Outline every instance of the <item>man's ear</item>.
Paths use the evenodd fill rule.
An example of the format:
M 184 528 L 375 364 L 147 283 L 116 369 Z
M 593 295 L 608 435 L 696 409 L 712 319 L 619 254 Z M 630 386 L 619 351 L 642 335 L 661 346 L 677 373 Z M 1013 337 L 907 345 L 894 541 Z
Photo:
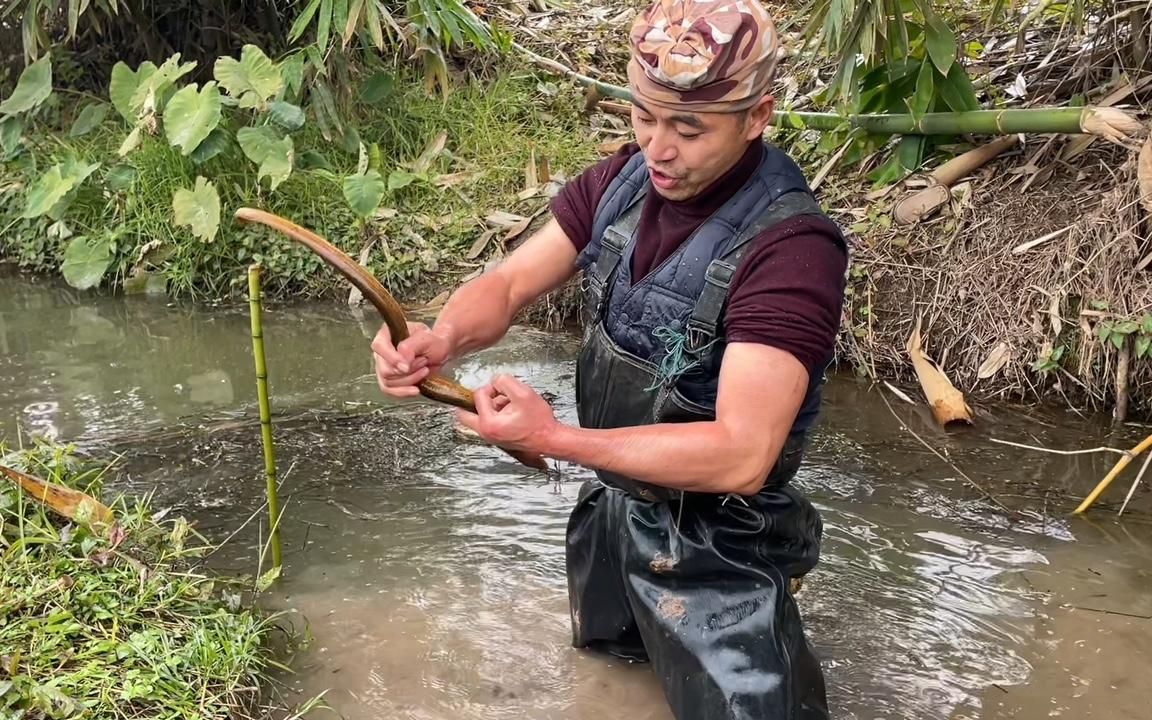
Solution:
M 771 122 L 775 111 L 774 96 L 767 94 L 748 110 L 745 140 L 752 141 L 762 136 Z

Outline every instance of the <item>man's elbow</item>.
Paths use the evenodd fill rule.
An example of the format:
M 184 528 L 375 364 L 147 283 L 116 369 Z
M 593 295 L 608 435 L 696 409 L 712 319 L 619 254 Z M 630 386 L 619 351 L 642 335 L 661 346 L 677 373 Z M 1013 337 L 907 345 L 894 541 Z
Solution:
M 746 461 L 739 464 L 736 470 L 729 475 L 721 492 L 745 496 L 753 496 L 762 490 L 772 469 L 775 465 L 777 453 L 772 453 L 771 458 L 753 457 Z

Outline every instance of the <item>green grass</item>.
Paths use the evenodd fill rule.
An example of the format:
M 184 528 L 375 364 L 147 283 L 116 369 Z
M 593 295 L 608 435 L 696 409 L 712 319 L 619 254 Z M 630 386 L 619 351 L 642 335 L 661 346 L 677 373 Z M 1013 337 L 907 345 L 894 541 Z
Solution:
M 426 97 L 416 76 L 399 75 L 390 94 L 374 105 L 356 101 L 340 109 L 356 136 L 325 141 L 312 118 L 294 137 L 298 166 L 274 192 L 257 180 L 257 168 L 237 147 L 199 167 L 168 145 L 162 133 L 145 141 L 122 161 L 115 153 L 129 130 L 116 116 L 82 139 L 68 138 L 65 128 L 38 128 L 28 134 L 29 150 L 0 169 L 0 255 L 36 273 L 59 274 L 65 248 L 73 236 L 114 236 L 116 257 L 103 282 L 104 289 L 120 289 L 147 247 L 148 270 L 163 273 L 170 296 L 207 300 L 235 298 L 244 292 L 246 267 L 256 259 L 264 264 L 266 291 L 271 298 L 345 292 L 345 282 L 309 252 L 261 227 L 240 227 L 230 219 L 239 206 L 261 207 L 314 230 L 356 258 L 369 238 L 379 239 L 367 264 L 395 294 L 409 298 L 448 284 L 470 271 L 457 262 L 484 230 L 483 217 L 496 210 L 531 213 L 544 199 L 517 200 L 524 187 L 524 170 L 532 155 L 570 178 L 597 158 L 579 112 L 578 92 L 546 93 L 535 76 L 504 67 L 490 80 L 458 81 L 446 100 Z M 447 133 L 446 149 L 417 181 L 387 193 L 380 207 L 397 211 L 394 216 L 374 219 L 362 227 L 344 199 L 340 180 L 357 169 L 360 142 L 379 145 L 379 170 L 384 176 L 415 160 L 441 130 Z M 49 219 L 21 220 L 27 188 L 41 173 L 70 154 L 103 165 L 81 188 L 59 226 Z M 203 242 L 172 221 L 172 194 L 179 188 L 192 188 L 198 173 L 212 179 L 221 195 L 221 230 L 212 243 Z M 109 193 L 103 179 L 121 162 L 135 167 L 136 179 L 129 188 Z M 450 187 L 437 185 L 439 177 L 468 172 L 467 180 Z M 319 158 L 328 170 L 302 167 L 306 150 L 310 166 Z
M 146 502 L 115 501 L 109 504 L 117 517 L 118 531 L 98 533 L 66 522 L 32 500 L 6 478 L 0 477 L 0 718 L 85 718 L 89 720 L 116 720 L 139 717 L 181 719 L 257 717 L 267 700 L 270 674 L 276 669 L 272 640 L 279 635 L 275 618 L 252 606 L 253 583 L 246 579 L 211 576 L 199 566 L 209 549 L 182 518 L 166 519 L 153 515 Z M 41 444 L 29 450 L 7 453 L 0 445 L 0 464 L 101 497 L 103 470 L 74 456 L 68 448 Z

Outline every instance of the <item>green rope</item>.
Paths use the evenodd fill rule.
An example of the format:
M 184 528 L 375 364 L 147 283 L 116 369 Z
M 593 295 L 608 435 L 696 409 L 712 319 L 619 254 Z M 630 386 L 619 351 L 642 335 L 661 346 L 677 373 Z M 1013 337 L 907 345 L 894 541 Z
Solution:
M 657 370 L 655 379 L 644 391 L 656 390 L 663 385 L 672 386 L 681 375 L 697 367 L 700 363 L 700 357 L 712 347 L 720 338 L 715 338 L 702 348 L 697 351 L 686 350 L 687 334 L 667 327 L 659 327 L 653 330 L 653 337 L 664 344 L 664 354 Z

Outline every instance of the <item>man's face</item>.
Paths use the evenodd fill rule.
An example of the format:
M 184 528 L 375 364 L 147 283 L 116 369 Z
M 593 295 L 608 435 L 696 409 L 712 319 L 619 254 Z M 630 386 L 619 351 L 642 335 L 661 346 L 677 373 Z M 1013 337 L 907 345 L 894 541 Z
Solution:
M 769 95 L 746 112 L 734 113 L 695 113 L 633 103 L 631 118 L 638 143 L 645 156 L 653 186 L 660 195 L 670 200 L 681 201 L 695 197 L 731 168 L 745 152 L 749 142 L 761 137 L 772 116 L 773 100 Z

